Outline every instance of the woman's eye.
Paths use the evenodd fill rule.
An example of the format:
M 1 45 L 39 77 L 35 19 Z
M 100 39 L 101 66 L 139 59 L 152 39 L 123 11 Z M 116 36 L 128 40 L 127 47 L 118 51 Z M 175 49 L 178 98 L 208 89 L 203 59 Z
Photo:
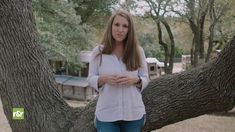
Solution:
M 127 25 L 123 25 L 124 28 L 128 28 L 128 26 Z
M 115 26 L 119 26 L 118 22 L 117 24 L 116 22 Z

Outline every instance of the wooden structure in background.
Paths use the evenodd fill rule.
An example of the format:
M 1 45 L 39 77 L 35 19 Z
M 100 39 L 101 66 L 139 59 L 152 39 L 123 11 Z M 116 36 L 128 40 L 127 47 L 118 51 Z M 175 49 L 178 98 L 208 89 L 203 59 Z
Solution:
M 55 78 L 58 85 L 58 89 L 62 97 L 68 98 L 69 99 L 82 100 L 86 101 L 87 100 L 91 100 L 96 94 L 94 89 L 88 86 L 87 78 L 82 77 L 78 77 L 65 75 L 55 75 Z
M 148 70 L 148 71 L 150 79 L 155 78 L 161 75 L 164 68 L 164 63 L 159 61 L 155 58 L 149 58 L 151 57 L 147 58 L 146 59 Z

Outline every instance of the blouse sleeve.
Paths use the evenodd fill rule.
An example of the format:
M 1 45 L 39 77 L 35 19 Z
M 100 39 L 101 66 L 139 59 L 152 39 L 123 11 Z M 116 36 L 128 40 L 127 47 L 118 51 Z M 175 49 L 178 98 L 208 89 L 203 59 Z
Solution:
M 141 78 L 142 82 L 142 86 L 140 92 L 142 92 L 147 86 L 149 82 L 149 77 L 148 72 L 146 59 L 144 51 L 142 47 L 140 47 L 140 52 L 141 66 L 138 70 L 138 76 Z
M 97 46 L 93 49 L 91 57 L 89 64 L 89 69 L 88 76 L 87 81 L 88 79 L 88 85 L 93 88 L 97 91 L 99 91 L 98 86 L 98 82 L 99 74 L 98 70 L 99 66 L 99 60 L 97 56 L 99 53 L 99 46 Z

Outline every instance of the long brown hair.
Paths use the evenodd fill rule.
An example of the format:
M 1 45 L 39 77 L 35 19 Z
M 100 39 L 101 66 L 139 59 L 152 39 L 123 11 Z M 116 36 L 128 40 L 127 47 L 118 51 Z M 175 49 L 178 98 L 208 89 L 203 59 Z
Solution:
M 141 66 L 140 63 L 140 59 L 139 46 L 136 36 L 133 20 L 131 16 L 128 12 L 123 10 L 120 10 L 111 16 L 108 22 L 108 24 L 101 43 L 102 45 L 103 43 L 104 47 L 101 54 L 112 54 L 113 51 L 115 46 L 115 41 L 113 37 L 112 36 L 112 26 L 114 18 L 118 15 L 123 17 L 127 19 L 128 23 L 128 31 L 127 36 L 124 40 L 124 52 L 123 61 L 126 65 L 127 70 L 130 71 L 136 70 Z

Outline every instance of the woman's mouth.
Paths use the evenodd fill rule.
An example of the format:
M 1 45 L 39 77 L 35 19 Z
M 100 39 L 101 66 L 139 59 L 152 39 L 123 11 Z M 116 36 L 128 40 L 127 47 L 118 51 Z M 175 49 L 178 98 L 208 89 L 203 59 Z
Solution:
M 124 35 L 120 34 L 117 34 L 117 37 L 122 37 Z

